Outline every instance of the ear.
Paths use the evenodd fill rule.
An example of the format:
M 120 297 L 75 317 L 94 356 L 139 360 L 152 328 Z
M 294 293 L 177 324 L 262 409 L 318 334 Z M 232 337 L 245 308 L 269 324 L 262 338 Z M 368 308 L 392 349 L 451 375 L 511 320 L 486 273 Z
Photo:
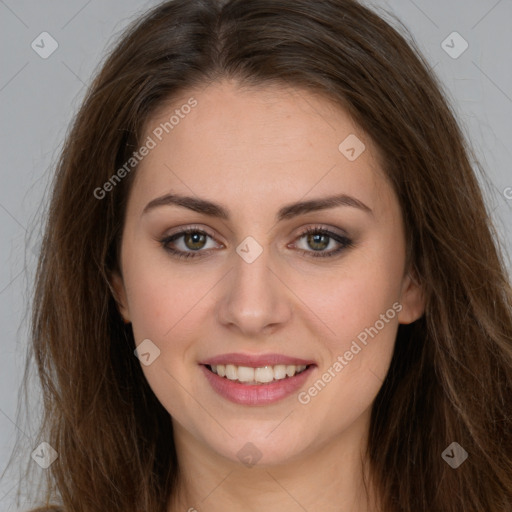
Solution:
M 111 280 L 111 289 L 119 311 L 125 322 L 126 323 L 130 323 L 130 319 L 128 307 L 127 298 L 126 292 L 121 274 L 117 270 L 112 272 L 110 282 Z
M 403 306 L 398 316 L 398 320 L 400 324 L 408 324 L 412 323 L 421 317 L 425 310 L 425 302 L 423 290 L 415 272 L 411 271 L 404 277 L 401 294 L 400 304 Z

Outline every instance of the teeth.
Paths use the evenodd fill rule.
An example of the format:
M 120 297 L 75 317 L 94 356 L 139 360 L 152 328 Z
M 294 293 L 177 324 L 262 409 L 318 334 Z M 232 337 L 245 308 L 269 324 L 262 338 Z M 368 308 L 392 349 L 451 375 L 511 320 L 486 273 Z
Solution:
M 277 365 L 273 367 L 274 373 L 274 377 L 276 380 L 280 380 L 285 378 L 287 374 L 286 373 L 286 366 L 284 365 Z
M 246 367 L 238 367 L 237 371 L 238 379 L 241 382 L 251 382 L 256 379 L 255 378 L 255 372 L 254 368 Z
M 226 374 L 226 378 L 228 378 L 230 380 L 237 380 L 238 378 L 238 374 L 237 369 L 234 365 L 228 364 L 225 368 Z
M 247 383 L 268 383 L 276 380 L 280 380 L 291 377 L 307 369 L 305 365 L 280 365 L 259 367 L 255 368 L 228 364 L 226 365 L 214 365 L 210 366 L 212 372 L 233 381 L 237 381 Z
M 260 367 L 255 369 L 254 372 L 254 379 L 258 382 L 266 383 L 270 382 L 275 379 L 274 378 L 274 374 L 273 367 L 269 366 L 265 366 L 267 367 Z M 240 368 L 243 369 L 243 367 Z

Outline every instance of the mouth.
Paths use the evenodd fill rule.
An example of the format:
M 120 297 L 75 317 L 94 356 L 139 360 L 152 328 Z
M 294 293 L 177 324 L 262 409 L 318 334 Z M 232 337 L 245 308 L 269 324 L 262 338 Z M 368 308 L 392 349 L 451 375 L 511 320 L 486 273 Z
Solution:
M 286 365 L 282 364 L 261 366 L 257 367 L 241 366 L 233 364 L 217 364 L 215 365 L 204 365 L 208 370 L 222 378 L 234 382 L 250 386 L 267 385 L 272 383 L 290 379 L 304 372 L 314 364 L 302 365 Z
M 222 398 L 239 405 L 260 406 L 270 405 L 297 394 L 313 374 L 317 365 L 308 361 L 280 356 L 251 357 L 240 355 L 229 357 L 225 355 L 199 364 L 211 389 Z

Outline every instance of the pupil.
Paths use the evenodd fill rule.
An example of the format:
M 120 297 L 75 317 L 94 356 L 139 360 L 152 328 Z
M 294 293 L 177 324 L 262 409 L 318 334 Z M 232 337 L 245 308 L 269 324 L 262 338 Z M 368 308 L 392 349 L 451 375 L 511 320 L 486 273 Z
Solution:
M 321 234 L 313 234 L 315 235 L 310 235 L 308 242 L 309 243 L 313 238 L 313 244 L 318 243 L 322 243 L 317 240 L 319 238 L 324 238 L 324 243 L 326 238 L 328 238 L 327 235 Z M 313 250 L 318 250 L 325 249 L 326 245 L 325 242 L 322 247 Z
M 197 244 L 201 245 L 199 247 L 195 246 L 191 247 L 188 248 L 193 249 L 198 249 L 202 247 L 200 238 L 204 238 L 204 235 L 199 233 L 190 233 L 188 234 L 187 235 L 187 241 L 191 239 L 192 239 L 192 243 L 193 245 Z

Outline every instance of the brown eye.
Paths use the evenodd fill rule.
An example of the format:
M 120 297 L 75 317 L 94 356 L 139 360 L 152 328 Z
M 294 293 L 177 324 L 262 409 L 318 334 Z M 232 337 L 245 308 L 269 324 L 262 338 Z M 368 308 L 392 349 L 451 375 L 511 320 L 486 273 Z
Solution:
M 197 250 L 203 248 L 206 242 L 206 235 L 202 233 L 198 232 L 187 233 L 183 235 L 184 243 L 186 247 L 192 250 Z
M 307 242 L 309 246 L 315 251 L 319 251 L 323 250 L 327 248 L 329 244 L 330 239 L 329 235 L 317 233 L 315 234 L 310 234 L 306 235 L 307 237 Z
M 159 241 L 163 248 L 172 255 L 179 258 L 203 257 L 203 253 L 208 253 L 210 250 L 203 250 L 207 244 L 209 238 L 213 238 L 213 236 L 202 230 L 195 228 L 188 228 L 165 238 Z M 179 245 L 180 238 L 181 240 L 182 247 L 176 248 L 172 245 Z
M 340 253 L 344 250 L 353 246 L 353 241 L 344 236 L 322 228 L 310 228 L 299 235 L 298 239 L 306 238 L 307 246 L 313 250 L 300 250 L 305 254 L 312 257 L 331 257 Z M 340 246 L 338 248 L 329 251 L 325 251 L 331 242 L 332 240 Z
M 202 257 L 210 252 L 210 249 L 204 250 L 208 242 L 208 238 L 214 239 L 212 235 L 198 228 L 188 228 L 165 238 L 159 241 L 163 248 L 174 257 L 180 259 L 195 258 Z M 302 233 L 298 238 L 299 240 L 305 238 L 308 250 L 299 249 L 299 251 L 305 255 L 313 257 L 332 257 L 353 246 L 353 242 L 348 238 L 344 236 L 326 229 L 317 227 L 315 228 L 310 228 Z M 339 247 L 326 252 L 326 250 L 333 241 Z M 181 239 L 181 247 L 175 247 Z

